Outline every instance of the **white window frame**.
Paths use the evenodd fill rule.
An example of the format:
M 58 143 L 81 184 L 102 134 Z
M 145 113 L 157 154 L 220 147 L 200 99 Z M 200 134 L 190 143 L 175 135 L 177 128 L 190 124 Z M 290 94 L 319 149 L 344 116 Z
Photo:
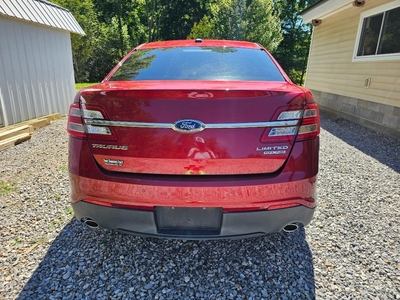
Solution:
M 400 53 L 386 54 L 380 54 L 364 56 L 358 56 L 357 54 L 361 37 L 364 21 L 364 19 L 386 11 L 400 7 L 400 0 L 396 0 L 392 2 L 372 9 L 361 13 L 358 28 L 354 49 L 352 62 L 371 61 L 377 61 L 396 60 L 400 60 Z

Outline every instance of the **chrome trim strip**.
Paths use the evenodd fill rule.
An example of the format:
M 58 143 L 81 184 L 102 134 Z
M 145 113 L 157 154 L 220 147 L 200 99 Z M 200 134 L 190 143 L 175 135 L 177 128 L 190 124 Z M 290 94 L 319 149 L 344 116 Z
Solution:
M 271 127 L 276 127 L 293 126 L 298 124 L 298 120 L 292 120 L 288 121 L 282 121 L 260 122 L 238 123 L 226 123 L 206 124 L 205 126 L 206 128 L 215 129 L 236 128 L 257 128 L 262 127 L 260 128 Z
M 173 124 L 165 123 L 157 123 L 137 122 L 117 121 L 97 120 L 89 119 L 85 119 L 85 124 L 92 125 L 99 125 L 115 127 L 125 127 L 146 128 L 172 129 Z
M 294 126 L 298 125 L 299 120 L 286 120 L 284 121 L 258 122 L 240 123 L 224 123 L 204 124 L 206 129 L 224 129 L 247 128 L 258 128 L 275 127 Z M 127 127 L 142 128 L 165 129 L 173 129 L 173 123 L 156 123 L 138 122 L 116 121 L 85 119 L 85 123 L 89 125 L 99 125 L 115 127 Z

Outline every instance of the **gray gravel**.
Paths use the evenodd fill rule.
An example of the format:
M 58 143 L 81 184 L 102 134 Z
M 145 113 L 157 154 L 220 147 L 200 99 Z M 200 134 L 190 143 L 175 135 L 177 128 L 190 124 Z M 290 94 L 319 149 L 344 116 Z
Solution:
M 0 299 L 316 299 L 400 299 L 400 248 L 398 208 L 400 204 L 400 142 L 342 119 L 322 114 L 321 152 L 319 184 L 319 205 L 311 225 L 290 234 L 282 233 L 253 239 L 213 241 L 183 241 L 133 237 L 106 230 L 89 230 L 76 221 L 68 204 L 69 190 L 67 167 L 67 135 L 65 131 L 66 120 L 59 120 L 35 132 L 31 140 L 0 153 Z

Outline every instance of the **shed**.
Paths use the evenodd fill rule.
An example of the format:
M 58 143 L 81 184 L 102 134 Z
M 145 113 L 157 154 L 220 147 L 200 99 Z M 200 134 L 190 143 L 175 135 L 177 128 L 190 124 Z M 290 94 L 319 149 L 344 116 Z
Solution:
M 313 92 L 321 108 L 341 116 L 357 123 L 400 139 L 400 0 L 320 0 L 302 12 L 303 21 L 314 24 L 305 84 Z
M 75 94 L 74 76 L 70 32 L 84 35 L 84 32 L 71 13 L 66 9 L 44 0 L 0 0 L 0 113 L 0 127 L 6 126 L 54 113 L 67 114 L 69 105 L 72 101 Z

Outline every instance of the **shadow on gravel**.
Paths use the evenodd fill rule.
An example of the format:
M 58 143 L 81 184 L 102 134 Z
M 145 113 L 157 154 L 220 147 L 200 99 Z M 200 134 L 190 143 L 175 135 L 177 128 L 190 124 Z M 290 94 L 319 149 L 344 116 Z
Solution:
M 295 233 L 280 233 L 264 237 L 240 240 L 204 241 L 184 241 L 134 237 L 106 230 L 90 230 L 73 219 L 64 228 L 49 248 L 45 256 L 19 295 L 17 299 L 196 299 L 315 299 L 314 273 L 311 252 L 306 241 L 303 226 Z
M 321 112 L 321 127 L 325 130 L 352 146 L 382 163 L 397 172 L 400 172 L 400 141 L 385 135 L 342 118 L 325 112 Z

